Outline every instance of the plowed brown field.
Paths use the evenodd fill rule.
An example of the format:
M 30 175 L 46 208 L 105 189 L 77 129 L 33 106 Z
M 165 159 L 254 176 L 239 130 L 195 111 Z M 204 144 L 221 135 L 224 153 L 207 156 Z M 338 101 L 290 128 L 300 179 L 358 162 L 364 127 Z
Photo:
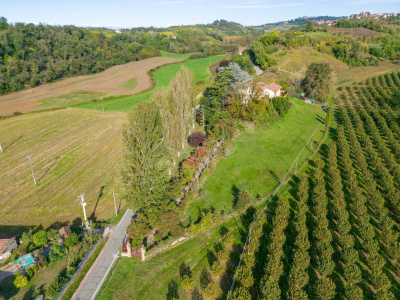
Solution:
M 0 97 L 0 116 L 10 115 L 17 111 L 24 113 L 32 111 L 45 109 L 55 107 L 50 105 L 42 105 L 42 100 L 76 92 L 83 92 L 96 93 L 97 97 L 101 92 L 105 95 L 130 95 L 135 94 L 152 87 L 151 77 L 147 74 L 150 70 L 166 64 L 181 62 L 183 59 L 172 58 L 168 57 L 155 57 L 112 67 L 100 73 L 92 75 L 84 75 L 65 79 L 52 83 L 42 85 L 38 87 L 6 95 Z M 133 90 L 123 86 L 128 82 L 127 81 L 137 77 L 137 85 Z

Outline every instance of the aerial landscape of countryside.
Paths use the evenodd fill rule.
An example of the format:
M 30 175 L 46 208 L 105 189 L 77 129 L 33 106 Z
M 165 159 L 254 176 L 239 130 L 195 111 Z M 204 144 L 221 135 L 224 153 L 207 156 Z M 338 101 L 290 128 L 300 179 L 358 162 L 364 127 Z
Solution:
M 42 0 L 36 3 L 18 0 L 1 9 L 0 23 L 0 299 L 72 299 L 77 300 L 110 299 L 273 300 L 400 299 L 400 16 L 396 1 L 306 1 L 274 3 L 266 0 L 245 1 L 198 1 L 118 0 L 113 4 L 100 0 L 94 6 L 83 0 L 78 10 L 72 4 Z

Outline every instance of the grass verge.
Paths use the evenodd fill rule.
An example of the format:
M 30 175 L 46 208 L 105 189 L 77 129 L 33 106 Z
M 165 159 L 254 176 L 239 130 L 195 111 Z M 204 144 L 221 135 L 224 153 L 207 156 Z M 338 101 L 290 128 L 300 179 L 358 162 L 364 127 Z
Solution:
M 75 277 L 74 281 L 69 288 L 65 293 L 61 299 L 66 300 L 71 299 L 75 292 L 95 261 L 102 250 L 107 241 L 107 239 L 103 239 L 94 251 L 87 262 L 86 261 L 85 265 L 78 270 L 79 274 Z
M 188 215 L 189 221 L 196 221 L 202 209 L 222 211 L 226 213 L 232 212 L 235 198 L 241 189 L 247 189 L 253 197 L 259 198 L 268 195 L 276 188 L 318 125 L 323 121 L 325 114 L 319 105 L 310 105 L 296 99 L 289 112 L 284 118 L 268 126 L 247 129 L 239 135 L 233 145 L 237 150 L 230 154 L 218 163 L 217 167 L 212 171 L 199 190 L 197 199 L 188 206 Z M 302 164 L 313 151 L 312 147 L 307 147 L 299 158 L 298 165 Z M 323 136 L 323 124 L 315 134 L 312 144 L 314 148 Z

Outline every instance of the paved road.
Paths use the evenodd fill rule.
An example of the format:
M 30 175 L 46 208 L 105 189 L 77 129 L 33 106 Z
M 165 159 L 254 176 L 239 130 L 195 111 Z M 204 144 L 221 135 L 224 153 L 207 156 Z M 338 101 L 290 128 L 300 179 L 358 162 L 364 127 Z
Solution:
M 101 286 L 104 282 L 111 268 L 115 261 L 126 235 L 126 229 L 129 225 L 133 216 L 133 212 L 129 208 L 115 229 L 113 234 L 98 258 L 82 282 L 74 296 L 70 299 L 81 300 L 91 300 L 95 298 Z
M 256 72 L 256 76 L 258 76 L 262 74 L 264 72 L 257 66 L 253 66 L 253 68 L 254 68 Z
M 5 278 L 12 275 L 18 270 L 17 265 L 14 264 L 9 267 L 1 271 L 0 272 L 0 281 L 1 281 Z

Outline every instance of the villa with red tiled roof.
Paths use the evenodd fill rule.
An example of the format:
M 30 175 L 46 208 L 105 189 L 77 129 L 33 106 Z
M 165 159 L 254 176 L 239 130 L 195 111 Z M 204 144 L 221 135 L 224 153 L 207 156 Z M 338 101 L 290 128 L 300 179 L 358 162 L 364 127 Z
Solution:
M 282 88 L 283 87 L 273 82 L 271 83 L 258 82 L 257 85 L 262 91 L 262 96 L 268 96 L 270 99 L 281 96 L 285 93 L 281 90 Z M 247 103 L 251 96 L 251 93 L 255 92 L 253 91 L 251 86 L 248 86 L 243 92 L 245 93 L 243 103 Z

